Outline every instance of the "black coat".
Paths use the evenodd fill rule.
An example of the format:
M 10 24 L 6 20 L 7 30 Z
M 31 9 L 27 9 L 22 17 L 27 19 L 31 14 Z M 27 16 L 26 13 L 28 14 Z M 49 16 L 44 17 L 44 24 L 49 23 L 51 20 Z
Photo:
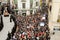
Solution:
M 4 26 L 3 23 L 3 19 L 1 15 L 0 16 L 0 32 L 2 30 Z

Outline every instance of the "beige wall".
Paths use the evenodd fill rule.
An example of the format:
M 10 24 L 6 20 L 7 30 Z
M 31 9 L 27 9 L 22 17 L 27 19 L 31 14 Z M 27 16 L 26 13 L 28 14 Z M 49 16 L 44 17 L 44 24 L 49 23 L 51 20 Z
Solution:
M 50 15 L 52 15 L 48 18 L 50 18 L 49 21 L 49 26 L 52 31 L 55 25 L 56 23 L 57 25 L 55 26 L 58 26 L 57 20 L 58 18 L 60 5 L 60 0 L 52 0 L 52 9 Z

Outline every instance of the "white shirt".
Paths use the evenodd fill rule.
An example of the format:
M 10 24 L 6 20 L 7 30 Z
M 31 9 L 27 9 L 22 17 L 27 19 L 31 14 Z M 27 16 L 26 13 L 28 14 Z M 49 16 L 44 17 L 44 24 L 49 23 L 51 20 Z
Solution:
M 0 40 L 6 40 L 8 36 L 7 37 L 8 32 L 11 32 L 13 27 L 14 27 L 14 22 L 12 22 L 14 21 L 10 22 L 10 14 L 8 17 L 4 17 L 4 15 L 2 15 L 3 22 L 4 26 L 1 32 L 0 33 Z

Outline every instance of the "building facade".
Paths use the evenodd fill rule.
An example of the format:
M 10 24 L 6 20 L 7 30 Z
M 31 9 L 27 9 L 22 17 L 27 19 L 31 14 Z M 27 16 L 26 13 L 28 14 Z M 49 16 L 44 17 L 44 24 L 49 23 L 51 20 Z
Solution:
M 8 1 L 10 2 L 10 6 L 12 7 L 13 5 L 17 5 L 18 15 L 27 15 L 34 14 L 37 10 L 38 9 L 39 9 L 40 4 L 40 0 L 5 0 L 0 0 L 2 3 L 8 3 Z
M 17 4 L 18 2 L 17 6 L 18 5 L 19 14 L 24 15 L 24 14 L 27 15 L 34 14 L 35 12 L 39 7 L 39 0 L 18 0 Z

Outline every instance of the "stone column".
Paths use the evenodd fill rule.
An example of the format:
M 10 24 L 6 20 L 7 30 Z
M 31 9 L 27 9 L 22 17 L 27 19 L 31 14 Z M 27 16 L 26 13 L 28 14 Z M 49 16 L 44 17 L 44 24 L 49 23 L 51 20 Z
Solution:
M 34 11 L 34 9 L 32 13 L 35 14 Z
M 34 13 L 35 11 L 35 7 L 36 3 L 35 5 L 35 0 L 33 0 L 33 14 L 36 14 Z
M 22 9 L 22 4 L 21 0 L 17 0 L 17 5 L 19 10 Z

